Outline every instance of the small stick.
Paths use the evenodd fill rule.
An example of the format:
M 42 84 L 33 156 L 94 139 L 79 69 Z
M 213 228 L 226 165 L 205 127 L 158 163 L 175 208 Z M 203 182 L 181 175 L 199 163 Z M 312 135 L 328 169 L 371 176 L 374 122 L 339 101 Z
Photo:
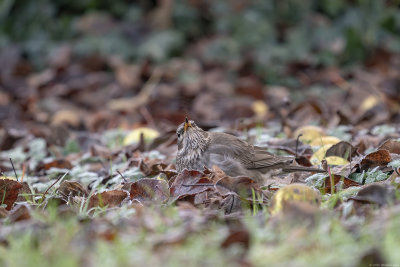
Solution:
M 117 170 L 117 172 L 122 178 L 126 183 L 128 182 L 126 178 L 123 176 L 119 170 Z
M 41 201 L 42 203 L 44 200 L 45 196 L 50 189 L 52 187 L 58 182 L 64 178 L 69 172 L 68 170 L 63 176 L 61 176 L 58 178 L 57 179 L 54 183 L 49 186 L 43 194 Z
M 350 176 L 352 168 L 352 164 L 351 166 L 352 160 L 352 146 L 351 148 L 352 142 L 352 135 L 351 138 L 350 143 L 351 141 L 350 146 L 350 157 L 349 168 L 349 172 L 348 176 Z
M 26 165 L 27 164 L 23 163 L 23 168 L 22 170 L 21 181 L 20 181 L 22 184 L 26 170 Z
M 229 213 L 231 213 L 234 205 L 235 200 L 235 196 L 234 195 L 230 195 L 232 196 L 232 203 L 230 208 Z
M 296 160 L 297 158 L 298 147 L 299 139 L 303 134 L 300 134 L 297 136 L 296 143 L 295 158 Z
M 14 166 L 13 162 L 11 158 L 9 158 L 10 161 L 15 175 L 17 182 L 18 180 L 18 176 L 14 167 Z

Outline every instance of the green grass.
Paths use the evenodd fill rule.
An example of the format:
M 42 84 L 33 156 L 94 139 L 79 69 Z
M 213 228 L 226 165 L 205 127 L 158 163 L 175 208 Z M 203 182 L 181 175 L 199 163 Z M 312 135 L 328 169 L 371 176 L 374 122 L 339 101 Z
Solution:
M 366 220 L 360 217 L 339 218 L 338 214 L 326 209 L 321 210 L 324 215 L 317 216 L 312 227 L 304 221 L 290 222 L 282 219 L 277 223 L 264 212 L 253 216 L 253 210 L 249 210 L 243 220 L 244 227 L 251 233 L 251 247 L 245 254 L 245 249 L 237 245 L 222 250 L 221 244 L 229 231 L 229 225 L 223 219 L 205 220 L 202 214 L 193 213 L 189 218 L 184 215 L 184 210 L 174 207 L 145 207 L 141 215 L 126 207 L 119 209 L 110 209 L 101 214 L 94 215 L 92 219 L 80 219 L 76 216 L 64 217 L 59 215 L 56 208 L 49 208 L 43 211 L 39 210 L 34 212 L 34 225 L 17 228 L 15 224 L 4 225 L 2 233 L 11 233 L 1 237 L 7 240 L 0 245 L 0 266 L 7 266 L 182 266 L 186 265 L 195 266 L 240 266 L 240 260 L 245 260 L 257 266 L 357 266 L 363 256 L 372 249 L 378 249 L 389 264 L 397 264 L 400 260 L 397 250 L 400 245 L 400 212 L 385 210 L 386 216 L 376 215 L 373 220 Z M 111 242 L 103 237 L 111 236 Z

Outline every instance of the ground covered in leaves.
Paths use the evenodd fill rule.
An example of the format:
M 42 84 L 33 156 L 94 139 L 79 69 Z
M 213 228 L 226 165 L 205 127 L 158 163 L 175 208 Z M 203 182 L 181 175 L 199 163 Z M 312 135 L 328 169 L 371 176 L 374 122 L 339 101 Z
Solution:
M 400 16 L 393 3 L 354 4 L 350 1 L 339 1 L 335 7 L 324 1 L 307 5 L 289 1 L 291 8 L 242 1 L 237 5 L 227 5 L 203 1 L 177 2 L 174 9 L 168 4 L 174 1 L 161 1 L 153 7 L 120 2 L 107 14 L 101 4 L 93 4 L 95 12 L 81 15 L 84 4 L 61 4 L 57 1 L 40 2 L 52 10 L 60 8 L 59 15 L 76 26 L 69 28 L 59 20 L 45 38 L 30 10 L 38 7 L 6 1 L 0 9 L 11 17 L 16 11 L 26 14 L 26 36 L 14 36 L 21 21 L 5 20 L 0 29 L 9 35 L 0 36 L 0 63 L 8 68 L 0 68 L 0 266 L 227 266 L 369 266 L 373 264 L 400 265 L 400 90 L 400 61 L 399 46 Z M 175 171 L 176 128 L 187 116 L 205 130 L 227 132 L 276 154 L 293 156 L 296 165 L 321 167 L 326 173 L 267 173 L 263 182 L 257 184 L 249 177 L 229 177 L 216 166 L 201 172 L 188 170 L 179 173 Z M 44 38 L 47 51 L 35 50 L 36 35 Z M 51 11 L 40 17 L 40 25 L 54 21 Z M 61 41 L 55 37 L 61 29 L 65 35 Z M 370 14 L 368 23 L 361 19 Z M 314 32 L 307 31 L 311 22 Z

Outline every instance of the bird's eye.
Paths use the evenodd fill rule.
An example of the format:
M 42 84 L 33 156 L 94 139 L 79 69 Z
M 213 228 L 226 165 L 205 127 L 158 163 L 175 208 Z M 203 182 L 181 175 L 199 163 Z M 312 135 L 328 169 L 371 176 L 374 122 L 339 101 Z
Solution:
M 177 133 L 178 138 L 180 138 L 181 134 L 179 133 Z

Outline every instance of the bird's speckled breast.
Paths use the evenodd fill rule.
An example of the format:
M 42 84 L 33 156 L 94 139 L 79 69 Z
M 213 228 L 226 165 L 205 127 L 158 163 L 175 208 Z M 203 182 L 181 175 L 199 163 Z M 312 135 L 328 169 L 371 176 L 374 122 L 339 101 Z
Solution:
M 205 157 L 204 159 L 204 154 L 209 144 L 209 140 L 208 136 L 206 136 L 196 133 L 185 141 L 182 149 L 179 150 L 177 155 L 176 162 L 176 167 L 179 172 L 186 168 L 192 170 L 197 170 L 202 171 L 207 164 Z

